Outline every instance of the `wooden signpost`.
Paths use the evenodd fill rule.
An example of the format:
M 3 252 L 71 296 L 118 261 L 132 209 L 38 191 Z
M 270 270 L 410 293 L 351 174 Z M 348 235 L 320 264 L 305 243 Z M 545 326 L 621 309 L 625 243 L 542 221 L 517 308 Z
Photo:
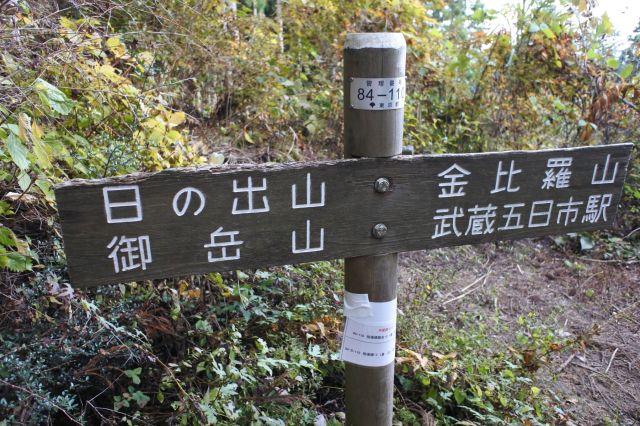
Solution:
M 78 285 L 86 286 L 190 274 L 395 252 L 589 230 L 611 225 L 615 215 L 631 144 L 558 150 L 433 156 L 407 156 L 384 159 L 359 159 L 269 166 L 200 168 L 175 170 L 90 181 L 69 181 L 57 187 L 56 191 L 71 279 Z
M 347 424 L 389 425 L 392 411 L 397 252 L 591 230 L 611 226 L 616 213 L 632 144 L 522 152 L 410 156 L 398 156 L 402 148 L 402 121 L 405 91 L 405 46 L 402 34 L 349 34 L 345 47 L 345 157 L 369 157 L 324 162 L 173 169 L 151 174 L 138 174 L 98 180 L 71 180 L 55 187 L 71 279 L 77 286 L 91 286 L 135 280 L 339 258 L 345 258 L 345 315 L 347 319 L 342 352 L 346 365 Z

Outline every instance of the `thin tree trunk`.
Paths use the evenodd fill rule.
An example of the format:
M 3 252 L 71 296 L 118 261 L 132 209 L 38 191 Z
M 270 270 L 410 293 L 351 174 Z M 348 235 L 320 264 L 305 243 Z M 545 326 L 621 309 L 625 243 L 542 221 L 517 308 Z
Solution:
M 282 5 L 282 0 L 276 0 L 276 17 L 279 29 L 278 36 L 280 53 L 284 53 L 284 30 L 283 26 Z

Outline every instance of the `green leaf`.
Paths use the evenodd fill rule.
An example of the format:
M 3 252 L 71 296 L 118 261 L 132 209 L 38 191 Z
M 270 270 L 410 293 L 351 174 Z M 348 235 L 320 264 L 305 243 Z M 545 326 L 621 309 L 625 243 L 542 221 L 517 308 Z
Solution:
M 541 31 L 550 39 L 555 39 L 556 36 L 555 35 L 553 31 L 545 24 L 544 23 L 541 27 Z
M 8 228 L 3 226 L 4 227 L 0 227 L 0 245 L 2 245 L 6 247 L 16 247 L 15 235 L 14 234 L 11 229 Z
M 176 130 L 172 130 L 168 132 L 167 131 L 166 138 L 167 140 L 174 143 L 177 142 L 179 142 L 181 138 L 181 133 Z
M 48 202 L 49 201 L 54 202 L 55 200 L 55 195 L 52 189 L 52 185 L 50 181 L 48 179 L 44 178 L 40 178 L 36 179 L 35 185 L 41 190 Z
M 590 250 L 594 248 L 595 244 L 591 238 L 587 236 L 581 236 L 580 239 L 580 244 L 581 250 L 585 251 L 586 250 Z
M 214 410 L 209 404 L 205 403 L 199 403 L 199 407 L 201 410 L 205 415 L 207 419 L 208 424 L 216 424 L 217 422 L 217 417 Z
M 208 163 L 214 165 L 220 165 L 224 163 L 225 158 L 223 154 L 217 152 L 210 155 Z
M 471 19 L 476 22 L 481 22 L 485 19 L 486 19 L 488 15 L 484 9 L 480 7 L 479 7 L 475 9 L 473 14 L 471 15 Z
M 556 98 L 553 101 L 553 107 L 556 111 L 560 111 L 561 112 L 566 110 L 567 108 L 568 107 L 564 105 L 560 99 Z
M 9 123 L 5 123 L 7 124 L 3 124 L 1 127 L 8 130 L 16 136 L 19 136 L 19 127 L 17 124 Z
M 619 61 L 615 58 L 608 58 L 606 62 L 608 66 L 614 69 L 617 69 L 619 66 Z
M 42 140 L 35 139 L 33 142 L 33 151 L 35 158 L 36 162 L 40 168 L 47 169 L 52 167 L 51 156 L 46 146 Z
M 13 133 L 9 133 L 9 134 L 6 140 L 6 145 L 12 160 L 21 170 L 28 170 L 30 165 L 30 161 L 27 157 L 28 153 L 27 149 L 22 143 Z
M 7 216 L 15 214 L 13 213 L 15 212 L 11 209 L 11 205 L 8 202 L 4 201 L 0 201 L 0 215 L 3 216 Z
M 138 407 L 143 408 L 150 401 L 150 397 L 138 390 L 135 391 L 130 393 L 133 400 L 137 403 Z M 131 387 L 129 387 L 130 392 L 131 391 Z
M 314 357 L 320 357 L 321 355 L 321 350 L 319 346 L 320 345 L 311 345 L 310 343 L 308 350 L 308 354 Z
M 13 252 L 7 253 L 2 253 L 0 250 L 0 267 L 4 267 L 13 272 L 21 272 L 30 271 L 32 267 L 31 259 L 18 253 Z
M 34 84 L 34 88 L 41 102 L 48 107 L 62 115 L 66 115 L 70 113 L 73 107 L 73 101 L 69 100 L 64 93 L 54 86 L 39 77 Z
M 268 347 L 265 341 L 261 338 L 257 338 L 256 343 L 255 342 L 256 347 L 260 352 L 265 353 L 268 351 Z
M 555 35 L 551 29 L 547 27 L 548 28 L 543 28 L 542 31 L 548 38 L 553 39 L 555 38 Z
M 437 40 L 439 40 L 443 38 L 444 36 L 442 32 L 435 28 L 433 28 L 428 30 L 428 34 L 433 38 Z
M 141 384 L 140 375 L 143 369 L 139 367 L 132 370 L 125 370 L 124 372 L 127 377 L 131 378 L 132 382 L 135 384 Z
M 230 383 L 225 385 L 220 388 L 220 395 L 226 398 L 228 398 L 231 396 L 237 395 L 237 389 L 238 385 L 235 383 Z
M 255 144 L 254 140 L 251 137 L 248 132 L 244 132 L 244 137 L 245 141 L 249 143 L 250 144 Z
M 598 52 L 593 49 L 590 49 L 587 53 L 587 58 L 592 60 L 600 58 L 601 56 Z
M 20 187 L 23 191 L 27 191 L 30 188 L 32 184 L 32 180 L 28 172 L 24 172 L 19 175 L 18 179 L 18 183 Z
M 596 32 L 597 35 L 610 34 L 613 32 L 613 25 L 607 13 L 604 13 L 597 27 Z
M 179 125 L 185 122 L 186 118 L 186 114 L 182 111 L 176 111 L 178 112 L 171 113 L 168 119 L 169 128 L 170 127 L 174 127 Z
M 465 401 L 466 397 L 466 396 L 465 392 L 458 388 L 457 387 L 454 391 L 454 398 L 457 403 L 457 404 L 461 404 Z
M 499 395 L 499 397 L 498 397 L 500 402 L 503 407 L 507 407 L 508 405 L 508 399 L 503 395 Z
M 623 79 L 627 79 L 632 73 L 634 68 L 633 64 L 629 63 L 625 65 L 625 66 L 620 73 L 621 78 Z

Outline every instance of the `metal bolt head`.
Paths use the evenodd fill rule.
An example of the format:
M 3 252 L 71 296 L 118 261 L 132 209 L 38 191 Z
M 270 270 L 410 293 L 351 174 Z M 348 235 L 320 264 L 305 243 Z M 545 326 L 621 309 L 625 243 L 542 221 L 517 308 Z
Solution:
M 374 188 L 376 192 L 381 193 L 383 193 L 388 192 L 391 186 L 389 179 L 388 179 L 384 177 L 379 177 L 374 183 Z
M 377 239 L 382 239 L 386 234 L 388 230 L 387 226 L 386 225 L 382 223 L 377 223 L 372 229 L 372 236 Z

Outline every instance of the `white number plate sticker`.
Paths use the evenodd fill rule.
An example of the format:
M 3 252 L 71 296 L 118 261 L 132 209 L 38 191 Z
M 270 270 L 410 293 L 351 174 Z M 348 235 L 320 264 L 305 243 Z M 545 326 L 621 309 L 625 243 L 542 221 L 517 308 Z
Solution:
M 350 82 L 350 106 L 355 109 L 372 110 L 386 110 L 399 109 L 404 107 L 406 77 L 398 77 L 394 78 L 352 78 Z

